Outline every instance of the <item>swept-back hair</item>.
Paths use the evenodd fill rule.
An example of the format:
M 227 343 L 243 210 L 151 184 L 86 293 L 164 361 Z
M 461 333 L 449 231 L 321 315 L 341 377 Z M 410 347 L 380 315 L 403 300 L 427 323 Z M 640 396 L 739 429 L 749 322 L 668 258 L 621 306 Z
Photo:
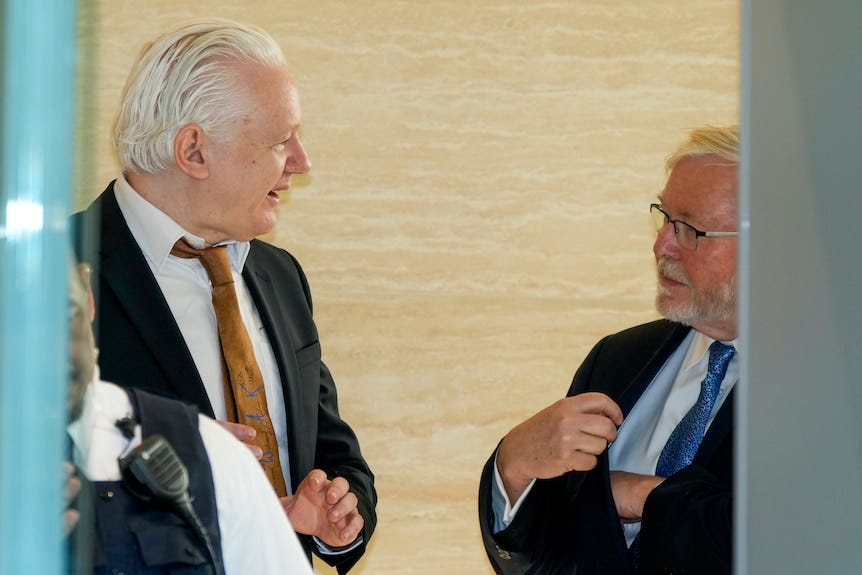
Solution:
M 729 163 L 737 164 L 739 160 L 739 131 L 737 125 L 719 126 L 708 125 L 691 130 L 686 140 L 666 160 L 665 168 L 667 173 L 670 173 L 679 161 L 687 157 L 715 156 Z
M 123 91 L 113 136 L 120 164 L 124 171 L 157 174 L 174 164 L 173 141 L 182 126 L 195 123 L 208 133 L 216 134 L 244 115 L 246 106 L 241 96 L 242 85 L 236 78 L 236 67 L 245 64 L 279 67 L 286 65 L 283 53 L 272 37 L 260 28 L 224 19 L 208 19 L 193 21 L 164 34 L 144 46 L 130 73 Z

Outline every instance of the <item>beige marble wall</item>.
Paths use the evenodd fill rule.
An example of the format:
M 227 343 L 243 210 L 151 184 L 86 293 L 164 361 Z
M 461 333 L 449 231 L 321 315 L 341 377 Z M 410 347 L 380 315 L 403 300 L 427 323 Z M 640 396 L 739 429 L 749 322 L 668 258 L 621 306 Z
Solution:
M 663 185 L 663 158 L 694 124 L 737 121 L 739 65 L 738 0 L 583 0 L 400 0 L 218 2 L 210 0 L 99 0 L 81 5 L 81 23 L 90 56 L 83 61 L 82 156 L 78 208 L 91 199 L 116 172 L 107 139 L 119 92 L 139 45 L 162 28 L 186 17 L 213 15 L 242 19 L 268 28 L 284 48 L 303 96 L 304 140 L 315 167 L 285 199 L 278 228 L 268 239 L 291 250 L 303 263 L 311 281 L 325 358 L 338 381 L 343 414 L 355 427 L 378 479 L 380 527 L 357 574 L 489 574 L 475 518 L 479 469 L 509 427 L 564 394 L 575 368 L 599 336 L 656 316 L 652 308 L 654 277 L 646 207 Z

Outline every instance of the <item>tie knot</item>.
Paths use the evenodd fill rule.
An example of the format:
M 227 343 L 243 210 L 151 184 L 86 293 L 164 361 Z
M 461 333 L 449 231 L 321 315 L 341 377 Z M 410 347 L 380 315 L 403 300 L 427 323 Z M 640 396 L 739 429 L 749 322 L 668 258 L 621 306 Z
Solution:
M 709 346 L 709 358 L 706 377 L 702 384 L 705 392 L 710 401 L 713 401 L 724 378 L 731 360 L 735 353 L 735 349 L 731 346 L 716 340 Z
M 726 372 L 728 366 L 735 353 L 735 348 L 732 346 L 719 341 L 714 341 L 709 348 L 709 362 L 708 371 L 711 373 L 720 371 L 722 378 Z
M 214 288 L 233 283 L 233 279 L 230 262 L 225 245 L 211 247 L 203 249 L 197 249 L 191 246 L 183 237 L 174 244 L 170 254 L 186 259 L 199 258 Z

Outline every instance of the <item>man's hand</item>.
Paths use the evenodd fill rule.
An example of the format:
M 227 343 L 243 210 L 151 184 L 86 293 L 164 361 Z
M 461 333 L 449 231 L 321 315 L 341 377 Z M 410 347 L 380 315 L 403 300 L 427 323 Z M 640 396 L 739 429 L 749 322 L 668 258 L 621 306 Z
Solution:
M 364 520 L 357 510 L 358 498 L 349 491 L 349 483 L 339 476 L 330 481 L 322 470 L 316 469 L 311 471 L 299 485 L 293 495 L 281 498 L 282 505 L 295 531 L 316 537 L 330 547 L 343 547 L 353 542 L 359 534 L 364 524 Z
M 252 427 L 238 423 L 231 422 L 223 420 L 216 420 L 218 424 L 219 424 L 239 440 L 244 443 L 251 440 L 256 436 L 256 432 Z M 246 443 L 248 448 L 258 460 L 262 458 L 263 454 L 263 451 L 260 447 Z
M 63 516 L 63 522 L 64 532 L 67 536 L 72 532 L 77 524 L 79 517 L 79 513 L 77 510 L 68 508 L 77 496 L 81 487 L 81 483 L 79 478 L 75 476 L 75 470 L 73 465 L 68 462 L 64 462 L 64 472 L 65 476 L 64 497 L 66 506 Z
M 631 523 L 641 521 L 643 510 L 647 496 L 659 485 L 663 482 L 664 478 L 658 476 L 637 474 L 623 471 L 610 471 L 610 477 L 612 492 L 615 502 L 618 515 L 621 521 L 625 523 Z
M 594 392 L 589 392 L 562 399 L 512 429 L 502 441 L 497 457 L 498 469 L 510 501 L 516 501 L 534 478 L 553 478 L 572 470 L 585 471 L 594 468 L 598 461 L 597 457 L 616 439 L 617 427 L 622 424 L 623 416 L 619 406 L 606 395 Z

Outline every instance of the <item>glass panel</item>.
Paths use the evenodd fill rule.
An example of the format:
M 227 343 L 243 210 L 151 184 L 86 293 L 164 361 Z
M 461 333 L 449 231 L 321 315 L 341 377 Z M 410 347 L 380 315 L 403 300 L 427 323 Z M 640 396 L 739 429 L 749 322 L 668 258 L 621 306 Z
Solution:
M 0 573 L 60 573 L 63 569 L 61 514 L 63 477 L 62 462 L 65 451 L 67 325 L 68 219 L 73 155 L 72 143 L 75 47 L 75 3 L 44 0 L 7 0 L 2 7 L 2 139 L 0 195 Z

